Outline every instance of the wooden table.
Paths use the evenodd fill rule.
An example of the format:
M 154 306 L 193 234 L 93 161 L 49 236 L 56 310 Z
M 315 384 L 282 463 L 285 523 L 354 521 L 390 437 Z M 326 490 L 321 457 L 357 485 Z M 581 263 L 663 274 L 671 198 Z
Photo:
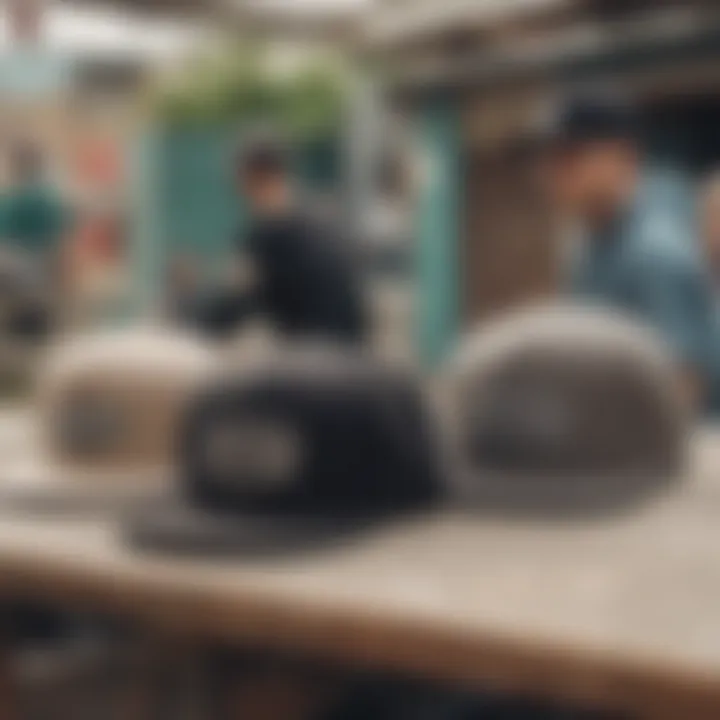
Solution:
M 689 483 L 630 516 L 582 523 L 514 521 L 451 511 L 381 529 L 354 543 L 317 554 L 272 561 L 168 561 L 139 556 L 125 548 L 112 521 L 41 521 L 0 516 L 0 596 L 44 599 L 63 605 L 125 617 L 160 632 L 281 651 L 371 669 L 398 671 L 416 677 L 519 692 L 627 710 L 640 717 L 693 719 L 720 718 L 720 471 L 720 442 L 698 441 L 697 464 Z

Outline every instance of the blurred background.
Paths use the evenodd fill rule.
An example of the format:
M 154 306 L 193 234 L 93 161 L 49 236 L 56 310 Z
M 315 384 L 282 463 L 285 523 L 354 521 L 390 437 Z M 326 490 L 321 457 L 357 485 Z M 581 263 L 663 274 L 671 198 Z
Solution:
M 720 147 L 715 132 L 720 106 L 715 92 L 717 21 L 713 2 L 614 2 L 610 0 L 423 0 L 256 0 L 57 2 L 50 0 L 6 0 L 2 5 L 0 79 L 3 195 L 11 199 L 19 184 L 8 167 L 14 146 L 31 142 L 39 153 L 44 177 L 64 209 L 63 248 L 69 259 L 64 293 L 72 300 L 76 322 L 106 322 L 153 312 L 171 289 L 216 282 L 231 274 L 232 243 L 245 215 L 234 186 L 229 152 L 256 120 L 270 117 L 298 142 L 302 180 L 323 205 L 351 220 L 354 232 L 372 249 L 381 340 L 431 363 L 442 357 L 462 327 L 499 309 L 554 290 L 562 254 L 552 232 L 552 216 L 538 193 L 531 166 L 516 144 L 537 107 L 569 83 L 609 80 L 633 94 L 643 109 L 648 201 L 693 213 L 693 182 L 720 162 Z M 18 235 L 12 227 L 0 228 L 0 236 Z

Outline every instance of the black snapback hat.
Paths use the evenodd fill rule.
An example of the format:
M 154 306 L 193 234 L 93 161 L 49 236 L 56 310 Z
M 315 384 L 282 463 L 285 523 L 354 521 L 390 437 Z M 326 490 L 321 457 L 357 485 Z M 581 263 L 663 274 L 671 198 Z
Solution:
M 565 147 L 590 142 L 608 140 L 634 140 L 638 138 L 640 129 L 640 119 L 639 114 L 633 103 L 622 94 L 606 90 L 602 91 L 579 92 L 568 95 L 551 105 L 543 108 L 533 120 L 527 134 L 530 143 L 546 147 Z
M 180 444 L 182 501 L 150 508 L 130 519 L 127 533 L 136 547 L 173 553 L 215 551 L 247 552 L 284 551 L 328 541 L 402 512 L 428 506 L 438 497 L 440 488 L 435 436 L 418 383 L 408 374 L 366 358 L 328 349 L 320 351 L 295 351 L 263 367 L 236 374 L 226 374 L 201 393 L 188 414 Z
M 688 417 L 677 389 L 672 359 L 650 331 L 616 315 L 596 309 L 554 305 L 513 314 L 486 327 L 468 339 L 453 371 L 451 402 L 457 447 L 465 472 L 469 492 L 476 492 L 480 501 L 490 504 L 494 501 L 517 508 L 550 510 L 579 509 L 608 509 L 644 497 L 681 475 L 684 469 Z

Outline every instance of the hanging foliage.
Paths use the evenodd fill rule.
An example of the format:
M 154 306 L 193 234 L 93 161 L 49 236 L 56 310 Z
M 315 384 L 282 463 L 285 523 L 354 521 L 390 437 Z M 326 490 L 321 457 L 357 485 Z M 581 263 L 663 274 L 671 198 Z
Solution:
M 177 76 L 160 84 L 152 93 L 151 104 L 153 115 L 166 126 L 251 125 L 269 123 L 298 137 L 309 139 L 327 134 L 339 124 L 343 107 L 344 85 L 342 72 L 330 64 L 308 59 L 289 71 L 280 72 L 272 66 L 270 50 L 244 46 L 232 48 L 213 56 L 197 59 Z

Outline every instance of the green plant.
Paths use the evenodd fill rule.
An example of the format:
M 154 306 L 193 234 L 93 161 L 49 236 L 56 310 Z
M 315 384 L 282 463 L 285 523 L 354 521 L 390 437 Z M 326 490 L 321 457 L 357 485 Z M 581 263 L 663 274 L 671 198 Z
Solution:
M 154 90 L 151 101 L 152 113 L 164 125 L 175 126 L 236 125 L 270 123 L 300 138 L 309 139 L 326 134 L 339 124 L 344 102 L 344 85 L 342 72 L 317 61 L 304 62 L 292 72 L 280 73 L 272 70 L 268 49 L 247 46 L 233 48 L 208 57 L 197 59 L 171 82 L 165 82 Z

